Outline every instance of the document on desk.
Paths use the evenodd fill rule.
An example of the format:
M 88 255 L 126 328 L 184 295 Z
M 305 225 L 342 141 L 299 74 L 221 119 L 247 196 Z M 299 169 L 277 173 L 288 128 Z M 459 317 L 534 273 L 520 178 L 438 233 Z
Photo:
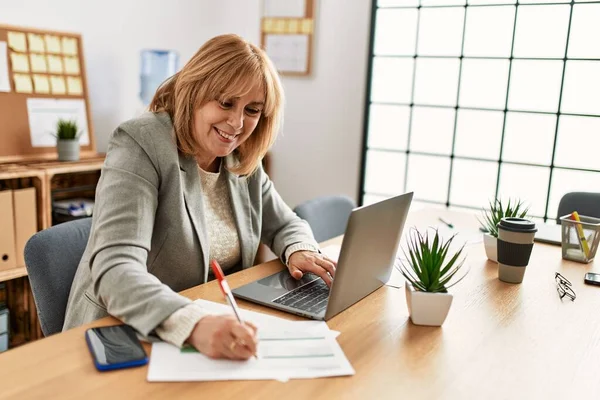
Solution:
M 153 343 L 147 381 L 203 381 L 226 380 L 275 380 L 286 381 L 290 379 L 300 379 L 337 376 L 353 375 L 354 371 L 335 338 L 338 332 L 330 331 L 324 321 L 291 321 L 241 309 L 243 318 L 257 325 L 259 338 L 258 359 L 251 359 L 247 361 L 213 360 L 190 348 L 180 349 L 165 342 Z M 231 309 L 227 305 L 200 300 L 196 301 L 209 311 L 220 313 L 230 313 Z

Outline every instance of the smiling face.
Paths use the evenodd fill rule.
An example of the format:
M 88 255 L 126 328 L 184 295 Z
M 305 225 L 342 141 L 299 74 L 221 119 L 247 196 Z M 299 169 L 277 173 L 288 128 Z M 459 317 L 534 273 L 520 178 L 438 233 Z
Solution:
M 248 139 L 255 129 L 261 117 L 265 101 L 263 89 L 256 85 L 243 96 L 218 100 L 211 100 L 195 110 L 194 115 L 194 133 L 201 147 L 196 157 L 198 163 L 203 170 L 217 172 L 219 165 L 218 158 L 227 156 Z

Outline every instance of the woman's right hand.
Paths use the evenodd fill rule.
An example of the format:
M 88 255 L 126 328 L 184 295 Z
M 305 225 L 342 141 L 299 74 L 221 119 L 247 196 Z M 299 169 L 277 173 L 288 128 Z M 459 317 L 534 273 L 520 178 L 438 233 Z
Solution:
M 248 322 L 240 324 L 234 316 L 224 315 L 209 315 L 203 317 L 195 326 L 187 342 L 196 348 L 197 350 L 211 358 L 225 358 L 237 360 L 244 360 L 248 359 L 256 354 L 257 346 L 258 342 L 256 334 L 257 330 L 256 326 Z

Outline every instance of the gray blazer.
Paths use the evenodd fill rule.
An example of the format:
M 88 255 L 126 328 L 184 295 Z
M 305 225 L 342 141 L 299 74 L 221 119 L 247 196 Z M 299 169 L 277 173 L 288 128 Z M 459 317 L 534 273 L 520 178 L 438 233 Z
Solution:
M 172 123 L 168 114 L 147 113 L 119 126 L 111 136 L 106 158 L 98 184 L 90 238 L 73 282 L 66 311 L 64 330 L 92 321 L 110 314 L 130 325 L 146 336 L 176 310 L 192 302 L 176 292 L 207 282 L 209 244 L 203 216 L 203 200 L 201 183 L 195 158 L 179 154 L 174 140 Z M 242 268 L 252 267 L 261 240 L 283 259 L 285 248 L 296 243 L 308 243 L 318 248 L 308 224 L 299 218 L 284 202 L 263 169 L 259 169 L 250 176 L 239 176 L 226 171 L 231 203 L 241 244 Z M 225 158 L 225 166 L 231 166 L 235 161 L 234 155 Z

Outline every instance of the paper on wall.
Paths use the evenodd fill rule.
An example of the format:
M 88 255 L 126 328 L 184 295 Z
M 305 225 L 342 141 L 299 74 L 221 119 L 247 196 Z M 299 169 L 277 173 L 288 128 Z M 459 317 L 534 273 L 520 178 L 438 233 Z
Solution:
M 0 92 L 10 92 L 11 90 L 9 74 L 8 66 L 8 62 L 7 49 L 8 49 L 7 42 L 0 41 Z
M 32 54 L 30 54 L 31 71 L 34 72 L 40 72 L 44 73 L 48 71 L 47 70 L 46 59 L 44 55 Z
M 286 34 L 282 35 L 272 34 L 268 34 L 265 39 L 266 51 L 274 63 L 278 70 L 289 72 L 307 72 L 308 66 L 308 35 L 302 35 Z
M 66 37 L 62 37 L 62 50 L 63 54 L 68 55 L 76 55 L 78 54 L 77 47 L 77 39 L 73 38 Z
M 89 145 L 89 137 L 88 132 L 86 108 L 84 100 L 78 99 L 58 99 L 36 98 L 27 98 L 27 105 L 31 142 L 33 147 L 50 147 L 56 145 L 56 138 L 52 135 L 56 130 L 56 125 L 59 119 L 74 120 L 82 132 L 79 141 L 80 145 L 84 146 Z
M 47 56 L 48 68 L 49 72 L 52 73 L 62 74 L 63 73 L 63 69 L 62 58 L 58 56 L 49 55 Z
M 10 56 L 12 69 L 13 73 L 18 72 L 30 72 L 28 60 L 26 55 L 12 52 L 11 51 Z
M 64 78 L 61 76 L 50 76 L 51 90 L 52 94 L 57 94 L 61 95 L 66 94 L 66 87 Z
M 27 50 L 26 41 L 26 37 L 24 33 L 18 32 L 8 32 L 8 44 L 11 49 L 18 52 L 26 52 Z
M 28 33 L 29 51 L 32 52 L 44 53 L 45 52 L 45 48 L 44 39 L 42 35 L 40 35 L 32 33 Z
M 31 93 L 33 92 L 33 88 L 31 79 L 29 75 L 19 74 L 14 74 L 15 91 L 21 93 Z
M 64 64 L 64 69 L 66 74 L 70 74 L 77 75 L 80 73 L 79 62 L 77 58 L 78 57 L 65 57 L 63 58 Z
M 43 75 L 33 75 L 33 80 L 35 92 L 36 93 L 42 94 L 46 94 L 50 92 L 50 87 L 49 82 L 47 76 Z
M 56 36 L 50 35 L 45 35 L 45 40 L 47 52 L 50 53 L 60 54 L 61 52 L 60 38 Z
M 67 77 L 67 91 L 69 95 L 80 95 L 83 93 L 81 79 L 78 77 Z

